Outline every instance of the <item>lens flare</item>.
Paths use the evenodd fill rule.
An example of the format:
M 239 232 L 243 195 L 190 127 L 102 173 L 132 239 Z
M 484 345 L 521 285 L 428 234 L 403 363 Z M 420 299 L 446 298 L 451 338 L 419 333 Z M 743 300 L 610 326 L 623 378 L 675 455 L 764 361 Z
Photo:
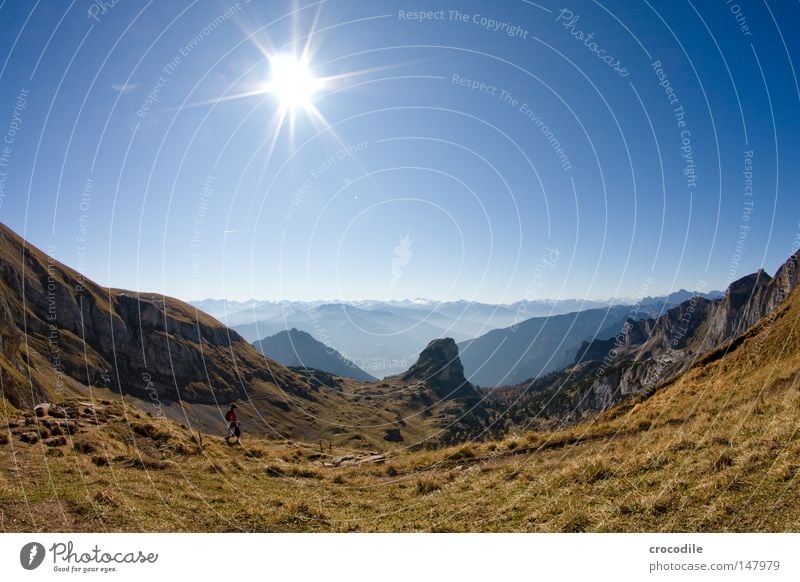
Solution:
M 270 59 L 271 78 L 268 83 L 268 91 L 276 96 L 283 108 L 292 110 L 300 108 L 305 109 L 311 108 L 313 96 L 322 86 L 322 81 L 314 77 L 307 63 L 291 54 L 278 54 Z

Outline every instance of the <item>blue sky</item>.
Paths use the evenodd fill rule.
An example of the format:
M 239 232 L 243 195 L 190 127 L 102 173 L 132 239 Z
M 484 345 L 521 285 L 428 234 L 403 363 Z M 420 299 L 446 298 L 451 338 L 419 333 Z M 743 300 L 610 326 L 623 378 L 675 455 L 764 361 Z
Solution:
M 325 2 L 4 2 L 0 7 L 0 130 L 10 142 L 0 163 L 0 221 L 101 284 L 167 294 L 188 300 L 209 297 L 280 299 L 434 298 L 505 302 L 523 299 L 652 295 L 682 288 L 717 288 L 762 266 L 772 273 L 798 245 L 800 198 L 797 193 L 800 93 L 792 63 L 800 61 L 797 37 L 787 25 L 798 20 L 797 3 L 704 2 L 364 2 L 332 0 Z M 270 79 L 270 55 L 302 52 L 307 45 L 311 73 L 328 81 L 313 97 L 314 113 L 300 108 L 278 128 L 279 103 L 274 94 L 257 91 Z

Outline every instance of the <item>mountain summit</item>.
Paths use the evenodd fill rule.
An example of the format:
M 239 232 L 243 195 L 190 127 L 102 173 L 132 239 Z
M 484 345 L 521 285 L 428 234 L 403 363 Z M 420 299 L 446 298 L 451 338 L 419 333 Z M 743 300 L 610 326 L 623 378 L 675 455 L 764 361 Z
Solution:
M 464 369 L 459 356 L 458 346 L 452 338 L 443 338 L 431 341 L 421 353 L 417 361 L 402 377 L 402 381 L 424 381 L 433 386 L 440 397 L 473 396 L 475 391 L 464 375 Z
M 259 349 L 265 356 L 271 358 L 284 365 L 291 367 L 302 367 L 318 370 L 343 377 L 348 377 L 363 382 L 372 382 L 377 380 L 334 349 L 317 340 L 307 332 L 293 328 L 289 330 L 284 330 L 254 343 L 255 347 Z

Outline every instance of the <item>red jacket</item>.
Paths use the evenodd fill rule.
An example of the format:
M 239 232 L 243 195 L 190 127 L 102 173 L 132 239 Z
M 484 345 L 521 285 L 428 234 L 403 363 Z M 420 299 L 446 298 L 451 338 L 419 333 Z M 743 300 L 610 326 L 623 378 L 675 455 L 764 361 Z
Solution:
M 235 410 L 231 409 L 226 413 L 225 417 L 226 421 L 231 422 L 237 422 L 238 420 L 237 416 L 236 415 Z

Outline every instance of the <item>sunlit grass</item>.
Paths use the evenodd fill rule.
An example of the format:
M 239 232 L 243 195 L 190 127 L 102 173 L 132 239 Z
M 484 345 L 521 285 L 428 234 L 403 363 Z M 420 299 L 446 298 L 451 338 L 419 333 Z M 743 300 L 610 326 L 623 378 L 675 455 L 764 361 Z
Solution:
M 170 421 L 150 418 L 133 409 L 89 433 L 76 436 L 59 457 L 48 453 L 46 446 L 23 444 L 13 438 L 0 448 L 0 522 L 5 531 L 549 531 L 800 531 L 800 346 L 798 297 L 767 324 L 757 327 L 733 353 L 697 367 L 647 400 L 634 400 L 603 413 L 592 422 L 556 432 L 531 432 L 496 442 L 471 443 L 433 451 L 387 453 L 386 463 L 346 467 L 329 467 L 333 456 L 360 452 L 339 447 L 329 451 L 299 442 L 245 440 L 242 447 L 227 447 L 221 439 L 206 436 L 200 449 L 196 436 Z M 4 410 L 7 419 L 16 413 Z

